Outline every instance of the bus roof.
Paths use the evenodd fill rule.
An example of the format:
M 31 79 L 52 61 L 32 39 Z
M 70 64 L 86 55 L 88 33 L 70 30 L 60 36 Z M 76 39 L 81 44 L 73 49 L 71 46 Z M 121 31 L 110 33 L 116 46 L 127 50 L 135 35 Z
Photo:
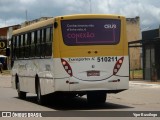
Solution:
M 49 19 L 35 23 L 32 24 L 25 27 L 23 27 L 19 29 L 13 31 L 13 35 L 14 35 L 25 32 L 39 28 L 44 27 L 50 25 L 54 23 L 54 18 L 51 18 Z
M 121 18 L 125 18 L 125 17 L 121 15 L 109 14 L 74 14 L 72 15 L 59 16 L 55 18 L 67 19 L 78 19 L 87 18 L 85 19 L 90 18 L 94 18 L 98 17 L 103 18 L 111 18 L 115 19 L 119 18 L 117 19 Z M 77 18 L 75 18 L 75 17 L 76 17 Z
M 39 28 L 44 27 L 48 25 L 50 25 L 54 23 L 55 19 L 59 19 L 58 18 L 67 20 L 68 19 L 78 19 L 87 18 L 85 19 L 89 18 L 93 18 L 97 17 L 104 18 L 113 18 L 111 19 L 115 18 L 113 19 L 125 18 L 125 17 L 120 15 L 106 14 L 74 14 L 72 15 L 58 16 L 54 18 L 52 18 L 42 21 L 35 23 L 32 24 L 25 27 L 23 27 L 19 29 L 13 31 L 13 35 L 14 35 L 25 32 L 33 30 Z

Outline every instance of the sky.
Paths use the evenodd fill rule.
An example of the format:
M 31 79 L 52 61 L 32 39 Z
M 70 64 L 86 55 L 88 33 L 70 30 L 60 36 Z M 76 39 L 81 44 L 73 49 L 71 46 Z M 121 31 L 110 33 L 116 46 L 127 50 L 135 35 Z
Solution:
M 27 20 L 31 20 L 36 19 L 42 17 L 52 17 L 65 15 L 76 14 L 89 14 L 87 13 L 96 14 L 117 14 L 122 15 L 128 18 L 134 18 L 137 16 L 141 17 L 140 18 L 140 23 L 141 29 L 142 31 L 152 29 L 158 28 L 160 24 L 160 0 L 0 0 L 0 28 L 3 27 L 9 26 L 11 25 L 20 24 L 26 21 Z

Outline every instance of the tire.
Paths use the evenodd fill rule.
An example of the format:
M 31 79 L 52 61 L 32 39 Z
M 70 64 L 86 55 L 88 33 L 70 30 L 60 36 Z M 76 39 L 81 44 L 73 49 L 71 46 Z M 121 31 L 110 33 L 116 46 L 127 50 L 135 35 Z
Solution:
M 87 101 L 90 103 L 105 103 L 107 94 L 106 93 L 96 92 L 91 92 L 87 93 Z
M 26 92 L 20 91 L 20 84 L 21 83 L 17 82 L 17 87 L 18 97 L 21 99 L 26 99 Z
M 37 84 L 37 100 L 38 104 L 42 104 L 41 105 L 45 104 L 45 96 L 41 95 L 41 90 L 39 82 Z

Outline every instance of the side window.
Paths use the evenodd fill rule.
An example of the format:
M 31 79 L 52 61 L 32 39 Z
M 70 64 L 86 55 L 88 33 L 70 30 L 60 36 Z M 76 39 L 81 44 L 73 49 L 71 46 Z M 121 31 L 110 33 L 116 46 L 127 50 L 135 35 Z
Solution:
M 31 33 L 30 32 L 26 35 L 28 35 L 27 42 L 28 45 L 32 44 L 31 43 Z
M 31 35 L 31 48 L 30 57 L 35 57 L 35 32 L 32 32 Z
M 23 35 L 19 35 L 19 58 L 24 58 L 24 44 L 23 46 L 24 40 L 23 42 L 24 38 L 23 40 Z
M 18 49 L 19 45 L 19 36 L 17 36 L 16 39 L 16 46 Z
M 36 39 L 37 37 L 36 46 L 36 57 L 41 57 L 41 44 L 40 46 L 41 40 L 41 31 L 39 30 L 38 29 L 37 33 L 36 37 L 37 35 Z
M 28 45 L 28 34 L 25 34 L 25 43 L 23 44 Z
M 12 38 L 12 42 L 11 46 L 12 48 L 11 47 L 12 51 L 12 59 L 16 59 L 16 37 L 14 35 Z
M 24 44 L 24 37 L 23 36 L 25 35 L 21 35 L 21 46 L 25 45 Z
M 46 29 L 46 49 L 45 56 L 51 56 L 52 54 L 52 34 L 53 36 L 52 31 L 52 27 L 51 29 L 50 27 Z
M 44 28 L 43 31 L 43 37 L 42 41 L 45 42 L 46 42 L 46 28 Z
M 46 32 L 46 42 L 50 41 L 50 32 L 51 32 L 49 27 L 48 29 L 47 27 Z
M 44 27 L 31 32 L 27 32 L 19 35 L 13 36 L 12 41 L 12 58 L 17 59 L 29 59 L 30 57 L 33 58 L 47 58 L 51 56 L 52 54 L 52 42 L 53 30 L 51 26 L 49 26 L 44 28 Z
M 16 36 L 16 47 L 15 51 L 16 55 L 16 59 L 20 58 L 19 57 L 19 36 Z
M 31 34 L 31 44 L 34 44 L 34 38 L 35 40 L 34 36 L 35 38 L 35 33 L 33 31 Z
M 41 31 L 39 29 L 37 32 L 37 43 L 40 43 L 40 38 L 41 36 L 40 35 Z
M 50 33 L 50 37 L 52 43 L 53 41 L 53 28 L 51 26 Z
M 18 36 L 19 40 L 19 47 L 21 47 L 21 35 Z
M 30 51 L 29 41 L 29 37 L 28 36 L 30 35 L 26 33 L 25 36 L 24 40 L 25 42 L 24 41 L 25 46 L 24 50 L 25 48 L 25 58 L 29 58 L 30 53 L 29 55 Z
M 46 29 L 42 29 L 41 34 L 42 37 L 41 42 L 41 56 L 42 58 L 45 57 L 46 47 L 45 43 L 46 39 Z

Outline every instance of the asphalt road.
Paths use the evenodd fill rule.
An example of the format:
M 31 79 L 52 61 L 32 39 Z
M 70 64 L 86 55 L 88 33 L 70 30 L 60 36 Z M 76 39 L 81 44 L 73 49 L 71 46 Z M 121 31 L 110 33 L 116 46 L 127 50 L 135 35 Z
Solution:
M 22 100 L 17 97 L 17 91 L 11 88 L 11 76 L 7 75 L 0 75 L 0 111 L 160 111 L 160 85 L 158 84 L 152 84 L 141 82 L 130 82 L 130 89 L 117 94 L 108 94 L 106 103 L 104 104 L 92 105 L 87 103 L 86 96 L 80 98 L 68 99 L 64 99 L 60 101 L 56 102 L 51 101 L 46 104 L 45 106 L 39 105 L 37 104 L 36 99 L 36 95 L 32 94 L 27 94 L 27 96 L 26 100 Z

